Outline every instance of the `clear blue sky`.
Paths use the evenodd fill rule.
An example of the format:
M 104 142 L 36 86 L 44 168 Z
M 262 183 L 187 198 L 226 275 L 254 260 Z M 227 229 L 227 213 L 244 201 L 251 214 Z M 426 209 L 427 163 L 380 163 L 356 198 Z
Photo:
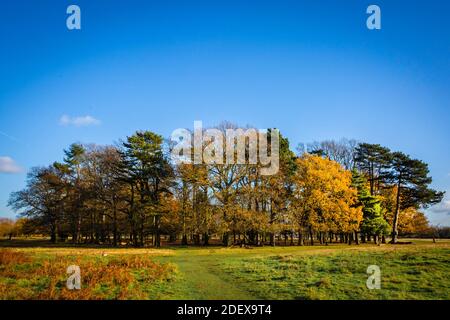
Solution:
M 194 120 L 202 120 L 205 125 L 213 125 L 225 119 L 242 125 L 251 124 L 260 128 L 277 127 L 289 138 L 293 147 L 301 142 L 344 137 L 380 144 L 402 151 L 429 163 L 435 189 L 450 191 L 450 104 L 450 29 L 448 20 L 450 2 L 433 0 L 413 1 L 362 1 L 358 0 L 314 1 L 191 1 L 16 0 L 3 2 L 0 9 L 0 154 L 5 172 L 0 172 L 0 216 L 15 216 L 6 205 L 10 192 L 24 188 L 27 169 L 62 159 L 62 150 L 74 142 L 110 144 L 138 129 L 148 129 L 168 136 L 176 127 L 192 128 Z M 448 195 L 446 202 L 426 213 L 433 224 L 450 225 L 450 203 Z M 370 3 L 381 6 L 382 30 L 372 32 L 366 28 L 366 8 Z M 66 27 L 66 9 L 72 3 L 81 7 L 82 30 L 69 31 Z M 79 127 L 70 121 L 87 115 L 101 122 Z M 70 122 L 63 126 L 59 119 L 66 114 Z M 15 165 L 25 170 L 14 174 Z

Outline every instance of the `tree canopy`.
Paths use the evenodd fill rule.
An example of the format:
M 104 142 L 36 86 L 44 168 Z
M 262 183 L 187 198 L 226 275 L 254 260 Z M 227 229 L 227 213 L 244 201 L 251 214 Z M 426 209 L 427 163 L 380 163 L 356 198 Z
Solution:
M 44 167 L 33 168 L 28 175 L 26 187 L 10 195 L 9 205 L 26 219 L 26 229 L 48 235 L 53 242 L 62 241 L 101 243 L 114 245 L 160 246 L 163 239 L 169 242 L 179 241 L 183 244 L 207 245 L 213 241 L 227 245 L 274 245 L 281 242 L 303 244 L 338 242 L 355 243 L 372 238 L 376 241 L 384 240 L 390 227 L 392 241 L 396 243 L 398 233 L 410 233 L 428 228 L 428 222 L 420 210 L 441 200 L 444 193 L 429 188 L 431 181 L 427 164 L 399 152 L 392 152 L 387 148 L 376 144 L 358 143 L 354 140 L 328 141 L 315 143 L 298 155 L 291 151 L 289 140 L 279 133 L 279 170 L 273 175 L 260 175 L 259 164 L 203 163 L 174 163 L 169 156 L 171 145 L 159 134 L 149 131 L 138 131 L 115 146 L 72 144 L 64 153 L 63 161 Z M 222 131 L 235 126 L 225 122 L 216 129 Z

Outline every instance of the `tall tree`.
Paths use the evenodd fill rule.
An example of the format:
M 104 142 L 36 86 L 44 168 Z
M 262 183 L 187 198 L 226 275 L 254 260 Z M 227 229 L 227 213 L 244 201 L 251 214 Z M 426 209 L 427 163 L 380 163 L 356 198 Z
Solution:
M 411 235 L 422 234 L 430 230 L 429 222 L 424 213 L 412 207 L 411 207 L 402 211 L 400 215 L 399 214 L 398 229 L 399 235 L 403 234 L 404 235 Z
M 386 180 L 386 175 L 389 168 L 391 158 L 391 154 L 389 149 L 378 144 L 361 143 L 356 147 L 355 154 L 355 161 L 357 166 L 359 170 L 367 174 L 370 185 L 370 195 L 376 195 L 380 187 Z
M 173 176 L 172 168 L 164 151 L 163 146 L 163 138 L 159 135 L 150 131 L 139 131 L 127 138 L 127 141 L 122 143 L 122 148 L 121 152 L 123 165 L 122 172 L 125 176 L 131 187 L 130 194 L 130 210 L 132 221 L 132 229 L 139 234 L 139 243 L 135 233 L 134 240 L 135 245 L 144 245 L 145 230 L 147 219 L 149 216 L 153 219 L 151 228 L 154 233 L 153 241 L 155 246 L 159 247 L 161 243 L 160 226 L 162 210 L 160 206 L 160 198 L 165 193 L 170 193 L 170 188 Z
M 46 232 L 50 235 L 51 242 L 56 242 L 57 238 L 58 228 L 62 222 L 63 218 L 62 204 L 65 197 L 64 188 L 60 174 L 54 166 L 33 168 L 28 175 L 27 184 L 26 188 L 20 191 L 12 193 L 9 200 L 8 205 L 18 212 L 22 216 L 32 218 L 34 222 L 44 227 Z
M 6 236 L 11 240 L 13 235 L 15 231 L 15 221 L 12 219 L 4 218 L 0 218 L 0 236 L 4 237 Z
M 297 160 L 298 169 L 295 178 L 295 188 L 293 200 L 292 199 L 294 209 L 300 211 L 299 219 L 300 228 L 308 232 L 311 243 L 312 245 L 315 232 L 321 243 L 327 241 L 326 237 L 330 238 L 334 234 L 339 234 L 350 243 L 353 238 L 353 233 L 358 230 L 362 219 L 362 212 L 361 207 L 355 206 L 357 199 L 357 191 L 351 186 L 351 173 L 335 162 L 318 156 L 306 154 Z
M 306 150 L 308 153 L 321 156 L 337 162 L 342 165 L 345 169 L 350 170 L 354 169 L 355 163 L 355 153 L 357 145 L 356 140 L 343 138 L 338 141 L 334 140 L 326 140 L 318 142 L 314 142 L 307 145 L 304 151 L 305 147 L 300 145 L 298 149 L 302 155 Z
M 109 226 L 105 223 L 106 218 L 112 222 L 113 245 L 116 246 L 118 245 L 120 213 L 123 205 L 121 198 L 126 191 L 126 184 L 120 178 L 118 174 L 118 169 L 120 166 L 120 154 L 116 148 L 109 146 L 104 147 L 92 146 L 86 156 L 86 177 L 91 193 L 95 195 L 92 200 L 99 214 L 98 222 L 101 226 L 99 233 L 102 241 L 105 241 L 106 234 L 104 229 Z
M 374 236 L 374 241 L 377 242 L 380 240 L 380 236 L 386 235 L 389 229 L 389 225 L 383 217 L 383 210 L 381 206 L 381 200 L 376 196 L 370 194 L 366 178 L 355 169 L 352 172 L 352 186 L 358 190 L 358 206 L 362 206 L 363 215 L 363 219 L 360 230 L 363 242 L 365 242 L 367 236 Z
M 202 235 L 204 244 L 207 245 L 209 240 L 212 225 L 212 221 L 208 191 L 209 187 L 208 182 L 208 172 L 204 164 L 197 164 L 186 163 L 177 165 L 177 174 L 179 182 L 178 187 L 178 198 L 180 202 L 181 227 L 182 233 L 182 245 L 188 245 L 188 234 L 191 233 L 194 243 L 199 244 L 200 240 L 200 235 Z
M 288 230 L 284 230 L 292 235 L 293 233 L 292 226 L 288 223 L 288 209 L 294 186 L 294 178 L 297 168 L 296 158 L 294 153 L 290 149 L 289 140 L 280 133 L 279 134 L 279 169 L 276 174 L 263 178 L 267 182 L 266 187 L 268 192 L 267 193 L 270 198 L 270 216 L 269 220 L 271 224 L 276 226 L 278 222 L 284 222 Z M 275 245 L 275 231 L 279 231 L 279 228 L 275 227 L 270 231 L 270 245 Z
M 72 190 L 68 194 L 71 198 L 71 206 L 73 242 L 79 242 L 81 239 L 81 233 L 83 209 L 83 205 L 84 197 L 86 194 L 83 188 L 82 165 L 84 160 L 85 152 L 86 151 L 83 145 L 74 142 L 67 150 L 64 150 L 65 155 L 64 162 L 66 166 L 64 169 L 62 165 L 56 164 L 57 167 L 61 170 L 68 170 L 64 172 L 67 174 L 69 183 Z
M 429 172 L 428 165 L 422 161 L 416 159 L 412 159 L 407 155 L 401 152 L 395 152 L 392 154 L 391 169 L 389 173 L 389 180 L 397 186 L 396 203 L 392 229 L 391 242 L 396 244 L 398 236 L 398 222 L 400 210 L 411 207 L 418 208 L 427 206 L 438 203 L 442 200 L 444 193 L 432 189 L 428 187 L 432 183 L 432 178 L 428 176 Z

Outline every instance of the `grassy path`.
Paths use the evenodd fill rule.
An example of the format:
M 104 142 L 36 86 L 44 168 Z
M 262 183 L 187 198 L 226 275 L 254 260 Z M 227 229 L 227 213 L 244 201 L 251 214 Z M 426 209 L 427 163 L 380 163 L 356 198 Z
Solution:
M 161 262 L 168 262 L 176 264 L 181 275 L 181 279 L 173 285 L 171 289 L 164 298 L 173 299 L 191 299 L 196 300 L 201 299 L 205 300 L 212 299 L 255 299 L 255 297 L 238 286 L 232 281 L 220 273 L 220 265 L 221 261 L 215 257 L 198 255 L 191 255 L 189 251 L 185 251 L 170 257 L 162 257 L 158 259 Z

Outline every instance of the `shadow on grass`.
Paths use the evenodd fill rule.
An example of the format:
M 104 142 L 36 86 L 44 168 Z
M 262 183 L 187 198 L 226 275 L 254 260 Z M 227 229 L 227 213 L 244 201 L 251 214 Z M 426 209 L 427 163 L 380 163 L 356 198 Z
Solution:
M 219 248 L 225 248 L 218 244 L 212 244 L 207 246 L 201 245 L 183 245 L 180 243 L 176 243 L 162 242 L 160 248 L 155 247 L 151 245 L 146 245 L 143 247 L 135 247 L 131 245 L 127 245 L 123 244 L 118 246 L 114 246 L 110 244 L 82 243 L 73 243 L 69 241 L 65 242 L 61 242 L 53 243 L 48 239 L 41 239 L 32 238 L 28 239 L 14 239 L 10 240 L 4 239 L 0 239 L 0 248 L 79 248 L 102 249 L 172 249 L 196 249 L 194 248 L 202 249 L 206 248 L 210 249 Z
M 114 247 L 110 245 L 92 244 L 78 244 L 67 242 L 63 242 L 53 243 L 49 240 L 43 239 L 14 239 L 12 240 L 0 240 L 0 248 L 129 248 L 124 246 L 118 247 Z

